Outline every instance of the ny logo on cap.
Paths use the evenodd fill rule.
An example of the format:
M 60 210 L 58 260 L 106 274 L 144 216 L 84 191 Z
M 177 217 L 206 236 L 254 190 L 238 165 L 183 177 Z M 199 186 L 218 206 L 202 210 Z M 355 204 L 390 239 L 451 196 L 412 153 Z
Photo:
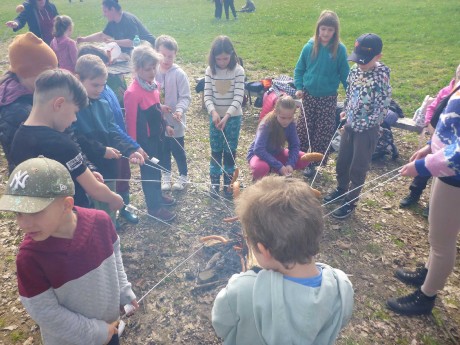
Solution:
M 359 59 L 359 63 L 364 64 L 364 59 Z
M 10 186 L 12 189 L 14 191 L 18 189 L 18 187 L 20 187 L 24 190 L 26 181 L 29 177 L 28 172 L 26 171 L 23 172 L 19 170 L 13 177 L 12 182 L 11 180 Z

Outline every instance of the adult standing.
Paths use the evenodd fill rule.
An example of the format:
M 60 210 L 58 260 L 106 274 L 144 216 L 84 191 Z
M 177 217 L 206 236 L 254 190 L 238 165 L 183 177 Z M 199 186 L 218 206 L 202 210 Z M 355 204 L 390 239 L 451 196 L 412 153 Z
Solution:
M 460 83 L 457 84 L 451 95 L 441 102 L 432 118 L 438 117 L 436 113 L 448 102 L 437 123 L 436 128 L 430 143 L 418 151 L 411 157 L 410 162 L 403 167 L 400 172 L 402 176 L 431 176 L 436 177 L 433 183 L 430 197 L 429 234 L 430 252 L 425 266 L 412 272 L 399 269 L 395 272 L 395 276 L 404 283 L 418 287 L 414 292 L 406 296 L 388 299 L 387 304 L 390 309 L 400 314 L 411 315 L 430 314 L 435 303 L 437 293 L 444 288 L 446 282 L 454 267 L 457 249 L 456 245 L 460 228 L 460 216 L 458 202 L 460 198 L 460 154 L 458 149 L 460 142 Z
M 19 14 L 14 20 L 6 22 L 6 26 L 12 28 L 14 32 L 15 32 L 23 28 L 27 22 L 30 31 L 40 38 L 46 43 L 49 44 L 53 38 L 52 32 L 53 32 L 54 19 L 58 14 L 56 6 L 47 0 L 27 0 L 22 5 L 18 6 L 17 10 Z
M 103 0 L 102 5 L 103 14 L 106 18 L 109 21 L 103 31 L 95 33 L 85 37 L 77 37 L 77 43 L 86 42 L 100 42 L 113 41 L 117 43 L 125 53 L 130 53 L 133 47 L 133 40 L 136 35 L 142 40 L 148 41 L 153 47 L 155 42 L 155 37 L 151 34 L 137 17 L 129 12 L 123 11 L 117 0 Z

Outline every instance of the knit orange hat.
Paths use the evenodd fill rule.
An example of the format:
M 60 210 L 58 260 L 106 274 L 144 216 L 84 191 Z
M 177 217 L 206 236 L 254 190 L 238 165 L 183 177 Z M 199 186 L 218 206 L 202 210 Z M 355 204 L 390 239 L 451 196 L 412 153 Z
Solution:
M 31 32 L 28 32 L 24 34 L 17 35 L 9 46 L 8 51 L 10 66 L 9 70 L 20 77 L 25 78 L 35 77 L 45 70 L 57 68 L 58 64 L 57 58 L 53 50 L 41 39 Z

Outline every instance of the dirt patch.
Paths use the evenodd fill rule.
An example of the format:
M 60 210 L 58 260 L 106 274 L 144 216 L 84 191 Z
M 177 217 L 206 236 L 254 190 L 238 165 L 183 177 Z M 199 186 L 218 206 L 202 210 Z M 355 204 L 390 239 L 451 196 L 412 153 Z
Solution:
M 412 267 L 426 260 L 428 252 L 427 231 L 428 223 L 420 214 L 428 201 L 428 191 L 424 193 L 419 205 L 411 209 L 399 209 L 399 201 L 408 191 L 409 179 L 398 177 L 364 195 L 355 214 L 348 220 L 341 222 L 326 218 L 327 227 L 318 259 L 348 273 L 355 289 L 355 307 L 352 320 L 341 334 L 338 344 L 455 344 L 460 342 L 460 281 L 458 264 L 437 301 L 433 316 L 408 318 L 397 316 L 385 308 L 385 299 L 411 291 L 392 277 L 394 269 L 400 266 Z M 175 207 L 178 216 L 172 226 L 161 224 L 141 214 L 141 222 L 136 226 L 124 224 L 120 233 L 126 271 L 138 297 L 143 295 L 201 246 L 199 238 L 210 234 L 226 235 L 237 225 L 224 223 L 223 218 L 233 215 L 231 202 L 211 199 L 207 195 L 209 153 L 208 116 L 201 108 L 201 98 L 193 92 L 193 103 L 188 113 L 188 129 L 186 137 L 186 147 L 192 184 L 185 191 L 174 193 L 179 203 Z M 156 287 L 141 303 L 141 310 L 129 320 L 122 339 L 123 344 L 220 344 L 213 331 L 210 320 L 211 305 L 222 283 L 208 289 L 196 289 L 196 275 L 206 264 L 210 254 L 199 250 L 194 256 Z M 11 215 L 1 214 L 0 219 L 0 273 L 2 278 L 0 284 L 0 344 L 39 344 L 39 332 L 37 326 L 27 315 L 18 300 L 14 259 L 22 236 Z M 417 138 L 402 131 L 394 130 L 395 140 L 402 156 L 396 161 L 387 160 L 373 164 L 367 181 L 402 166 L 416 147 Z M 245 109 L 237 162 L 241 170 L 240 179 L 245 186 L 251 183 L 245 159 L 246 151 L 254 137 L 259 111 L 250 107 Z M 333 155 L 327 167 L 319 175 L 314 187 L 325 193 L 335 187 Z M 145 210 L 142 192 L 139 182 L 131 181 L 133 204 L 141 210 Z M 195 77 L 201 77 L 205 66 L 187 64 L 183 67 L 188 73 L 193 87 Z M 6 180 L 6 162 L 2 157 L 0 173 L 3 187 Z M 139 169 L 133 169 L 133 179 L 140 179 Z M 251 75 L 253 79 L 270 75 L 261 73 Z M 329 205 L 326 214 L 335 208 Z M 368 189 L 376 184 L 369 184 Z

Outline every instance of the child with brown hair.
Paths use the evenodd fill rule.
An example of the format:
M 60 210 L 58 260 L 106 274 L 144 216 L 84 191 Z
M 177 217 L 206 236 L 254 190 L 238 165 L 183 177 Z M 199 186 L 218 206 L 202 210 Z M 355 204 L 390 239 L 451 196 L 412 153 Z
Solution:
M 308 165 L 308 161 L 303 161 L 300 159 L 304 153 L 300 149 L 299 140 L 297 134 L 295 120 L 296 104 L 293 98 L 289 96 L 281 96 L 278 100 L 273 111 L 266 115 L 259 124 L 255 140 L 250 146 L 247 158 L 254 181 L 265 176 L 272 170 L 284 176 L 288 176 L 292 174 L 293 170 L 303 169 Z M 288 145 L 287 149 L 283 148 L 287 140 Z
M 145 153 L 142 149 L 135 145 L 120 133 L 120 128 L 116 125 L 113 114 L 107 102 L 100 97 L 106 83 L 108 73 L 105 65 L 101 59 L 94 55 L 83 55 L 77 61 L 75 71 L 77 76 L 86 90 L 89 100 L 88 106 L 79 110 L 77 114 L 77 120 L 73 125 L 74 130 L 78 141 L 83 151 L 108 181 L 104 182 L 113 192 L 116 186 L 117 170 L 116 160 L 123 157 L 129 158 L 130 162 L 136 164 L 144 164 Z M 115 213 L 110 210 L 105 204 L 94 201 L 94 207 L 107 211 L 115 223 Z
M 232 198 L 232 191 L 229 187 L 235 168 L 235 160 L 242 119 L 242 104 L 244 96 L 244 85 L 245 73 L 243 67 L 238 63 L 239 59 L 230 38 L 226 36 L 218 36 L 213 41 L 208 60 L 209 65 L 206 70 L 205 78 L 204 99 L 205 105 L 210 116 L 210 143 L 211 149 L 210 172 L 211 184 L 210 195 L 214 197 L 219 194 L 221 174 L 224 173 L 224 197 Z M 223 170 L 222 167 L 222 157 L 223 159 Z
M 336 128 L 335 113 L 337 102 L 337 91 L 340 83 L 347 89 L 347 78 L 349 71 L 346 48 L 340 41 L 340 26 L 339 19 L 336 13 L 325 9 L 320 15 L 316 24 L 315 34 L 303 48 L 294 70 L 294 79 L 296 90 L 296 97 L 302 99 L 303 111 L 297 123 L 297 131 L 299 135 L 301 149 L 305 152 L 309 150 L 325 154 L 324 164 L 326 164 L 328 155 L 326 151 Z M 305 170 L 305 176 L 312 177 L 315 173 L 315 165 L 309 165 Z
M 339 332 L 348 322 L 352 314 L 353 302 L 353 288 L 345 273 L 324 264 L 315 263 L 315 257 L 318 253 L 324 226 L 322 207 L 309 186 L 301 180 L 279 176 L 269 176 L 260 180 L 243 191 L 236 201 L 236 213 L 240 219 L 248 246 L 263 269 L 257 273 L 252 270 L 235 275 L 231 278 L 226 288 L 222 289 L 217 296 L 212 311 L 212 324 L 218 336 L 224 339 L 224 344 L 334 344 Z
M 75 41 L 70 38 L 73 32 L 73 23 L 72 19 L 68 16 L 64 15 L 60 15 L 55 17 L 54 21 L 54 25 L 53 34 L 54 37 L 50 44 L 50 46 L 56 54 L 59 63 L 59 67 L 70 71 L 73 73 L 75 70 L 75 65 L 77 60 L 78 52 L 77 46 Z
M 127 130 L 129 135 L 138 142 L 148 155 L 157 158 L 160 162 L 160 166 L 163 160 L 165 139 L 166 130 L 170 136 L 174 134 L 174 129 L 168 125 L 164 119 L 163 113 L 170 112 L 170 107 L 161 105 L 159 87 L 155 79 L 158 65 L 162 58 L 149 44 L 143 44 L 134 48 L 131 57 L 134 73 L 133 81 L 129 86 L 124 97 Z M 149 214 L 163 222 L 171 222 L 177 215 L 163 207 L 176 204 L 175 198 L 161 194 L 161 167 L 152 163 L 140 167 L 143 191 Z

